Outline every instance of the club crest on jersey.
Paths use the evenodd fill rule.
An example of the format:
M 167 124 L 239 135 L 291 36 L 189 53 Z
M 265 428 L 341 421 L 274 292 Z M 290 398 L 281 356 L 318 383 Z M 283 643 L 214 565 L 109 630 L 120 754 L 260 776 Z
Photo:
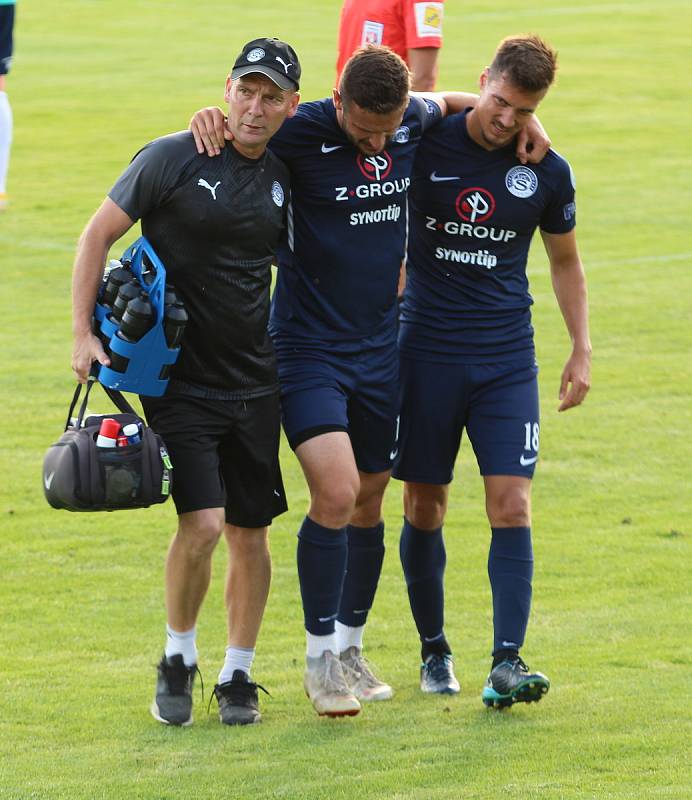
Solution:
M 252 63 L 256 62 L 260 60 L 265 57 L 265 50 L 259 47 L 253 49 L 248 53 L 246 57 L 247 61 Z
M 463 191 L 457 196 L 455 204 L 456 210 L 460 218 L 466 222 L 477 223 L 483 222 L 491 217 L 495 209 L 495 200 L 492 194 L 488 191 L 480 187 L 473 187 Z
M 534 171 L 525 166 L 517 166 L 510 169 L 505 176 L 505 183 L 506 187 L 511 194 L 520 198 L 528 198 L 534 194 L 538 186 L 538 178 Z
M 271 195 L 274 202 L 278 207 L 282 207 L 284 200 L 284 192 L 282 186 L 277 182 L 279 181 L 274 181 L 271 188 Z
M 392 142 L 399 144 L 403 144 L 408 142 L 410 138 L 410 129 L 406 126 L 402 126 L 396 130 L 392 137 Z
M 389 175 L 392 165 L 392 160 L 390 155 L 385 150 L 381 153 L 373 156 L 365 156 L 360 152 L 357 157 L 357 163 L 361 172 L 368 180 L 377 181 L 384 179 Z

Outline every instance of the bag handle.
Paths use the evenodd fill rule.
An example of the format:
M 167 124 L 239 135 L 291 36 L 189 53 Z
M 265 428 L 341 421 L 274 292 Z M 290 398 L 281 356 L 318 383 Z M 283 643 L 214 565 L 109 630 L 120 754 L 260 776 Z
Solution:
M 139 416 L 136 411 L 125 398 L 121 392 L 109 388 L 102 385 L 104 391 L 120 412 Z M 76 420 L 76 429 L 81 429 L 87 406 L 88 400 L 93 384 L 97 382 L 95 375 L 90 374 L 87 381 L 85 393 Z M 82 389 L 82 384 L 78 383 L 73 396 L 68 412 L 64 430 L 65 432 L 69 428 L 71 419 Z

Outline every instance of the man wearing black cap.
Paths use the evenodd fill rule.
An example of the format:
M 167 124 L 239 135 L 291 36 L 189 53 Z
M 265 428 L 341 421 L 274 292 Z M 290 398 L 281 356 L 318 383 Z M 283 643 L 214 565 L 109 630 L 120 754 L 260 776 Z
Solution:
M 234 141 L 220 160 L 197 154 L 191 132 L 179 132 L 153 141 L 139 151 L 88 224 L 80 239 L 73 274 L 73 370 L 83 383 L 94 360 L 107 366 L 110 360 L 89 327 L 108 249 L 140 218 L 143 231 L 166 267 L 168 277 L 184 300 L 189 316 L 181 351 L 164 397 L 141 399 L 150 424 L 164 437 L 175 467 L 174 497 L 179 525 L 168 552 L 166 570 L 167 642 L 160 664 L 152 714 L 164 724 L 189 725 L 192 721 L 192 684 L 197 671 L 196 620 L 210 581 L 212 553 L 223 532 L 230 551 L 225 593 L 228 631 L 226 658 L 215 689 L 221 721 L 229 725 L 259 722 L 257 686 L 249 676 L 269 588 L 271 569 L 267 526 L 286 506 L 278 459 L 279 429 L 278 379 L 273 347 L 267 332 L 271 264 L 285 220 L 289 186 L 288 170 L 266 147 L 268 140 L 297 109 L 300 68 L 294 49 L 275 39 L 257 39 L 245 45 L 226 82 L 225 97 Z

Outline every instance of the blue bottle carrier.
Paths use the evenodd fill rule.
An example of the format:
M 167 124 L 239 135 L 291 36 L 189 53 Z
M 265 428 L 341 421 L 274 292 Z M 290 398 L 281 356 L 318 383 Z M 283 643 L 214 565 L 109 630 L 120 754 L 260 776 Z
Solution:
M 98 366 L 97 378 L 101 384 L 109 388 L 151 396 L 162 396 L 166 389 L 169 378 L 160 378 L 164 366 L 174 364 L 178 357 L 181 348 L 168 348 L 164 332 L 164 303 L 166 284 L 166 269 L 145 237 L 139 237 L 123 254 L 120 260 L 129 267 L 141 286 L 148 294 L 155 316 L 154 326 L 135 342 L 127 342 L 116 335 L 119 327 L 109 316 L 109 310 L 97 301 L 94 312 L 94 319 L 112 351 L 129 360 L 126 372 L 119 372 L 102 365 Z

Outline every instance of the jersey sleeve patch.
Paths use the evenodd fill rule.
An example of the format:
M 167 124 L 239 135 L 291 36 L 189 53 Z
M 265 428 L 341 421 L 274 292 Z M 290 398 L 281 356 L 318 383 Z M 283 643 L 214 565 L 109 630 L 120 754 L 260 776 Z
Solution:
M 443 2 L 418 2 L 414 4 L 416 28 L 416 33 L 419 38 L 434 38 L 439 39 L 442 34 Z
M 384 23 L 368 20 L 364 20 L 361 39 L 361 47 L 369 44 L 380 45 L 383 43 L 384 29 Z

